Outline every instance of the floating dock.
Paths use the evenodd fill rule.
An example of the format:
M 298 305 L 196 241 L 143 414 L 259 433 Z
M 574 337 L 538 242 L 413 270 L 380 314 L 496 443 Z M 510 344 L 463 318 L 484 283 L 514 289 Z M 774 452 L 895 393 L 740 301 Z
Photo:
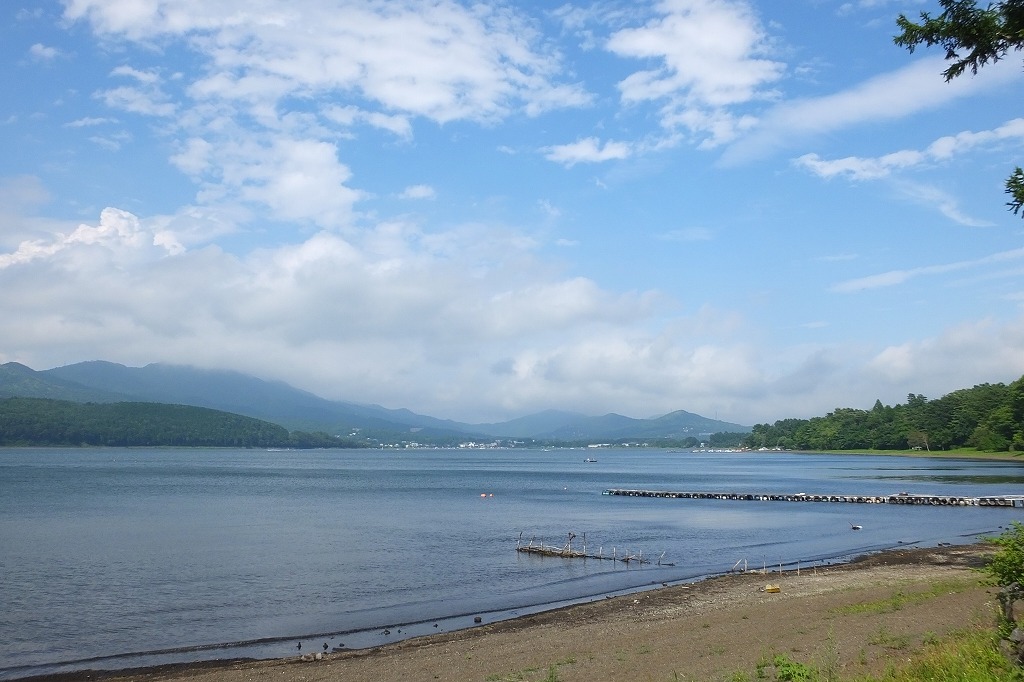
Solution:
M 970 506 L 1024 508 L 1024 495 L 997 495 L 973 497 L 962 496 L 901 493 L 875 496 L 863 495 L 819 494 L 797 493 L 793 494 L 726 492 L 647 490 L 613 488 L 605 491 L 604 495 L 682 499 L 711 499 L 735 501 L 766 501 L 888 504 L 941 506 Z

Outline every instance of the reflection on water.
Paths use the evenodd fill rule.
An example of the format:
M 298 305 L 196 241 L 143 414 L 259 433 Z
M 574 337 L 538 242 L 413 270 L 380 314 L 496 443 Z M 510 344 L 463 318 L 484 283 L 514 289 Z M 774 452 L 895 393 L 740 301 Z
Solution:
M 1024 475 L 994 474 L 990 475 L 974 474 L 959 474 L 953 475 L 931 474 L 906 474 L 899 476 L 887 476 L 883 475 L 867 477 L 850 477 L 862 480 L 890 480 L 935 482 L 949 484 L 1010 485 L 1008 486 L 1024 485 Z M 1011 494 L 1020 494 L 1024 491 L 1019 491 Z

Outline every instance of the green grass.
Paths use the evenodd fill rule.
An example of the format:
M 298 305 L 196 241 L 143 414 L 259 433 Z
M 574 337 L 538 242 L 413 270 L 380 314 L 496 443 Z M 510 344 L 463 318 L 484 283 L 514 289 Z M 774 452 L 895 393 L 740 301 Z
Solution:
M 939 639 L 933 633 L 920 649 L 910 652 L 903 650 L 905 637 L 880 629 L 878 636 L 880 645 L 891 647 L 893 643 L 900 644 L 899 664 L 893 664 L 880 676 L 862 674 L 851 676 L 840 675 L 831 665 L 826 665 L 824 672 L 814 666 L 795 660 L 783 654 L 763 659 L 756 667 L 754 679 L 783 682 L 1024 682 L 1024 669 L 1012 665 L 1000 652 L 997 633 L 988 627 L 962 631 Z M 748 679 L 745 672 L 736 672 L 731 679 Z
M 849 682 L 918 682 L 924 680 L 935 682 L 1003 682 L 1024 681 L 1024 670 L 1013 665 L 999 652 L 997 635 L 992 630 L 972 630 L 955 634 L 928 645 L 910 657 L 910 661 L 894 667 L 880 677 L 868 676 L 854 678 Z
M 831 612 L 844 615 L 859 614 L 874 614 L 898 611 L 906 606 L 920 604 L 930 599 L 949 594 L 959 593 L 977 586 L 981 581 L 954 580 L 950 581 L 939 581 L 926 590 L 907 593 L 899 590 L 887 598 L 879 601 L 856 604 L 835 608 Z

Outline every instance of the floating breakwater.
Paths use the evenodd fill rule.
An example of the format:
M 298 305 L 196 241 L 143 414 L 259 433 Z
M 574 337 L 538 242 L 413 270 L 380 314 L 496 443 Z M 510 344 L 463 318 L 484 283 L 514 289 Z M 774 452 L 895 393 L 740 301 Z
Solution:
M 983 506 L 1020 508 L 1024 507 L 1024 495 L 1001 495 L 976 497 L 901 493 L 886 495 L 846 495 L 842 494 L 770 493 L 646 490 L 613 488 L 605 491 L 604 495 L 684 499 L 713 499 L 735 501 L 771 501 L 849 503 L 918 505 L 943 506 Z

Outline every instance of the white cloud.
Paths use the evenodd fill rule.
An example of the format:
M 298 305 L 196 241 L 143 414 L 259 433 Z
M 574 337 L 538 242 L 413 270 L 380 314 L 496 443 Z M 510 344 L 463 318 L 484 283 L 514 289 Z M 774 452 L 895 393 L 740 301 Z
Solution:
M 40 363 L 43 359 L 77 354 L 129 362 L 159 360 L 228 367 L 284 378 L 336 396 L 401 404 L 408 400 L 425 409 L 440 386 L 462 386 L 451 371 L 478 386 L 487 381 L 499 358 L 528 354 L 540 338 L 545 345 L 569 337 L 592 341 L 597 329 L 618 336 L 660 305 L 655 294 L 614 294 L 583 277 L 560 277 L 532 256 L 533 242 L 514 233 L 474 228 L 427 236 L 408 224 L 387 223 L 348 239 L 323 231 L 300 243 L 233 257 L 214 247 L 184 249 L 164 221 L 142 221 L 123 211 L 107 208 L 96 226 L 82 225 L 71 233 L 22 244 L 16 251 L 0 256 L 0 317 L 6 352 Z M 480 397 L 461 392 L 450 400 L 464 409 Z
M 401 198 L 408 199 L 432 199 L 436 198 L 436 191 L 429 185 L 420 184 L 410 186 L 404 189 L 400 195 Z
M 903 181 L 895 183 L 895 187 L 905 196 L 927 207 L 936 209 L 953 222 L 969 227 L 993 227 L 993 222 L 974 218 L 964 213 L 959 206 L 958 201 L 949 193 L 938 188 L 917 183 Z
M 193 77 L 142 65 L 148 52 L 133 53 L 136 63 L 119 66 L 110 75 L 132 83 L 99 91 L 94 96 L 112 109 L 160 119 L 161 132 L 181 141 L 169 161 L 198 184 L 197 203 L 230 211 L 240 204 L 261 212 L 268 207 L 270 219 L 309 222 L 333 228 L 352 224 L 355 204 L 367 194 L 352 185 L 353 173 L 339 158 L 339 139 L 350 139 L 369 127 L 411 142 L 417 116 L 440 124 L 463 120 L 489 124 L 517 112 L 531 117 L 549 109 L 587 105 L 591 97 L 577 84 L 561 80 L 562 59 L 553 44 L 539 33 L 532 19 L 509 8 L 482 4 L 467 6 L 449 0 L 369 4 L 355 0 L 275 2 L 177 0 L 150 3 L 67 0 L 64 18 L 89 25 L 100 38 L 135 41 L 147 47 L 173 45 L 190 49 L 199 65 Z M 96 138 L 95 142 L 115 151 L 121 141 L 110 135 Z M 604 153 L 616 154 L 614 143 Z
M 32 58 L 37 61 L 51 61 L 60 56 L 60 51 L 53 47 L 45 46 L 39 43 L 35 43 L 29 47 L 29 53 Z
M 844 177 L 852 181 L 868 181 L 889 179 L 896 175 L 904 175 L 906 171 L 926 166 L 946 163 L 958 155 L 965 154 L 980 147 L 991 147 L 1007 143 L 1019 145 L 1024 139 L 1024 120 L 1017 117 L 990 131 L 964 131 L 957 134 L 938 138 L 922 150 L 901 150 L 876 157 L 860 157 L 852 156 L 828 161 L 814 153 L 806 154 L 794 160 L 795 165 L 825 179 Z M 904 180 L 900 180 L 893 185 L 901 194 L 924 205 L 935 208 L 952 221 L 966 226 L 977 227 L 991 226 L 991 222 L 973 218 L 967 215 L 959 208 L 958 203 L 949 193 L 934 187 Z
M 349 223 L 352 207 L 362 193 L 345 186 L 352 173 L 338 161 L 335 147 L 329 143 L 312 140 L 275 139 L 268 145 L 257 150 L 247 145 L 242 148 L 229 149 L 229 158 L 221 163 L 226 182 L 221 186 L 236 192 L 241 199 L 266 205 L 272 210 L 275 217 L 284 220 L 313 220 L 323 227 L 337 227 Z
M 660 61 L 659 68 L 635 72 L 618 83 L 624 102 L 663 101 L 662 124 L 668 128 L 682 127 L 705 138 L 706 143 L 717 144 L 730 139 L 753 122 L 748 116 L 734 113 L 731 108 L 774 95 L 766 88 L 782 77 L 784 65 L 767 57 L 771 53 L 768 38 L 751 6 L 744 2 L 732 0 L 666 0 L 656 5 L 660 16 L 647 22 L 643 27 L 619 30 L 609 38 L 605 48 L 619 56 Z
M 145 230 L 136 216 L 118 209 L 107 208 L 101 214 L 99 223 L 95 226 L 82 224 L 68 234 L 57 234 L 50 240 L 37 240 L 22 242 L 14 253 L 0 254 L 0 269 L 29 264 L 34 261 L 51 259 L 64 252 L 72 253 L 78 263 L 88 259 L 93 250 L 81 247 L 99 246 L 104 252 L 133 261 L 140 257 L 144 258 L 182 251 L 180 245 Z
M 865 368 L 873 376 L 887 383 L 918 385 L 914 392 L 937 398 L 953 390 L 969 387 L 983 381 L 978 377 L 990 377 L 989 381 L 1011 381 L 1024 373 L 1024 320 L 1019 319 L 1009 324 L 1001 325 L 990 319 L 960 323 L 945 330 L 938 336 L 884 348 L 868 361 Z
M 595 163 L 628 158 L 632 152 L 630 143 L 615 141 L 606 141 L 602 144 L 596 137 L 588 137 L 569 144 L 549 146 L 541 149 L 547 159 L 571 167 L 578 163 Z
M 798 157 L 795 161 L 796 165 L 806 168 L 818 176 L 828 179 L 833 177 L 845 175 L 854 180 L 870 180 L 888 177 L 894 168 L 905 168 L 917 165 L 921 162 L 923 154 L 905 151 L 898 152 L 875 158 L 848 157 L 830 161 L 823 160 L 817 154 L 811 153 Z
M 161 78 L 157 72 L 152 70 L 146 71 L 140 70 L 126 65 L 122 65 L 114 68 L 111 72 L 111 76 L 117 76 L 130 78 L 141 84 L 155 86 L 161 82 Z
M 795 163 L 826 179 L 839 176 L 845 176 L 852 180 L 873 180 L 889 177 L 894 171 L 912 168 L 923 164 L 948 160 L 959 154 L 966 153 L 978 147 L 1008 141 L 1017 143 L 1024 142 L 1024 119 L 1016 118 L 991 131 L 966 131 L 950 136 L 945 136 L 934 141 L 925 150 L 901 150 L 878 157 L 849 157 L 833 160 L 823 160 L 819 155 L 812 153 L 796 158 Z
M 485 120 L 501 117 L 518 107 L 531 115 L 553 108 L 584 105 L 591 98 L 577 85 L 552 81 L 559 69 L 559 55 L 543 42 L 528 20 L 508 9 L 480 4 L 468 8 L 447 0 L 431 3 L 398 2 L 375 5 L 352 1 L 323 4 L 300 0 L 284 5 L 257 0 L 245 3 L 178 0 L 173 3 L 111 3 L 98 0 L 68 0 L 65 10 L 67 20 L 88 22 L 100 35 L 117 35 L 138 41 L 172 37 L 191 38 L 189 44 L 210 60 L 210 75 L 195 84 L 194 93 L 205 98 L 272 100 L 290 93 L 356 93 L 388 110 L 423 116 L 439 122 L 462 119 Z
M 821 405 L 868 407 L 877 398 L 896 401 L 911 390 L 937 396 L 980 380 L 1004 381 L 1024 372 L 1024 321 L 964 323 L 930 339 L 882 349 L 847 345 L 784 348 L 764 343 L 759 331 L 731 312 L 702 309 L 692 316 L 672 317 L 673 302 L 655 292 L 614 293 L 586 277 L 565 277 L 535 256 L 533 241 L 513 232 L 476 227 L 429 235 L 404 223 L 384 223 L 348 238 L 322 231 L 301 242 L 235 256 L 214 247 L 182 247 L 183 222 L 208 219 L 198 215 L 141 221 L 124 211 L 107 209 L 98 223 L 25 244 L 0 259 L 0 334 L 5 340 L 4 355 L 40 368 L 80 359 L 100 358 L 133 364 L 161 361 L 240 370 L 270 379 L 281 379 L 328 397 L 376 403 L 471 421 L 568 406 L 594 415 L 613 410 L 633 416 L 650 416 L 682 408 L 747 424 L 765 419 L 821 414 Z M 1023 251 L 992 256 L 1006 260 L 1024 257 Z
M 358 123 L 364 123 L 376 128 L 388 131 L 404 139 L 411 139 L 413 134 L 412 126 L 407 116 L 389 115 L 382 113 L 363 110 L 355 106 L 346 106 L 330 105 L 322 111 L 323 116 L 328 120 L 346 127 L 351 127 Z
M 113 119 L 101 117 L 85 117 L 66 123 L 64 127 L 73 128 L 80 128 L 98 126 L 110 123 L 116 123 L 116 119 Z
M 1024 259 L 1024 248 L 997 253 L 978 259 L 892 271 L 845 281 L 833 286 L 831 290 L 840 293 L 849 293 L 878 288 L 898 285 L 918 277 L 942 274 Z
M 1020 67 L 1005 60 L 989 66 L 975 77 L 956 79 L 948 83 L 940 76 L 945 62 L 941 57 L 930 57 L 918 60 L 892 72 L 873 77 L 852 88 L 826 96 L 781 103 L 766 112 L 756 127 L 728 147 L 721 158 L 726 166 L 749 161 L 790 145 L 796 141 L 855 126 L 902 118 L 923 110 L 937 107 L 952 100 L 973 96 L 986 90 L 1013 87 L 1012 82 L 1021 80 Z

